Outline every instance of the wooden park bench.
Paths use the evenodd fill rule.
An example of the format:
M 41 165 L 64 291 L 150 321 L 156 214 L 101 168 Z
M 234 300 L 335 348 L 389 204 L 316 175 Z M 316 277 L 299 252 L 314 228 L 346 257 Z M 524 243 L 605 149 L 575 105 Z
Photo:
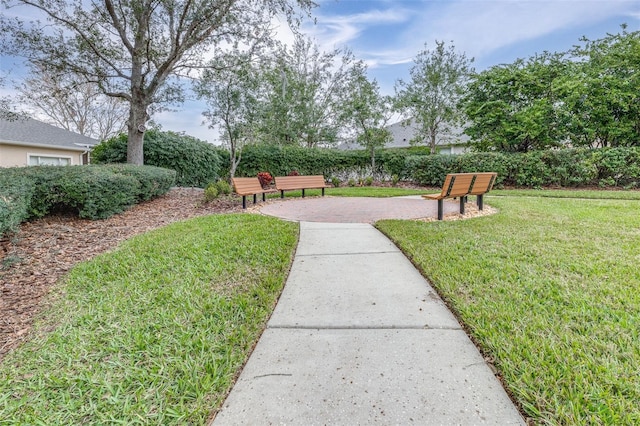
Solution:
M 256 177 L 234 177 L 232 180 L 234 189 L 237 194 L 242 196 L 242 201 L 243 209 L 246 209 L 246 195 L 253 195 L 253 203 L 256 204 L 257 200 L 257 194 L 262 194 L 262 201 L 265 201 L 265 193 L 272 193 L 277 191 L 274 189 L 264 189 L 260 183 L 259 179 Z
M 438 201 L 438 220 L 443 220 L 443 201 L 447 198 L 459 198 L 460 202 L 460 214 L 464 214 L 465 210 L 465 204 L 468 195 L 476 195 L 479 209 L 482 210 L 483 206 L 483 195 L 491 189 L 495 181 L 497 173 L 491 172 L 485 173 L 461 173 L 447 174 L 442 190 L 439 194 L 433 194 L 423 195 L 422 197 L 428 199 L 433 199 Z
M 325 188 L 329 188 L 331 186 L 326 184 L 323 175 L 311 175 L 307 176 L 288 176 L 274 177 L 276 189 L 281 192 L 281 198 L 284 198 L 284 191 L 289 190 L 302 190 L 302 197 L 305 197 L 305 189 L 322 189 L 322 196 L 325 196 Z

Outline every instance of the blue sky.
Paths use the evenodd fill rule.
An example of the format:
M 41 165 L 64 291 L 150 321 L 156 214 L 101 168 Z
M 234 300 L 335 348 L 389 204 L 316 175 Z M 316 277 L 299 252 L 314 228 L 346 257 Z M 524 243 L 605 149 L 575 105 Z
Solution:
M 400 78 L 407 79 L 413 58 L 425 47 L 433 48 L 436 40 L 452 43 L 458 52 L 464 52 L 468 58 L 474 58 L 473 66 L 479 71 L 501 63 L 510 63 L 519 58 L 527 58 L 543 51 L 565 51 L 577 44 L 582 36 L 592 39 L 602 38 L 608 33 L 621 32 L 620 24 L 626 23 L 629 31 L 640 30 L 640 0 L 315 0 L 320 6 L 312 11 L 316 24 L 305 23 L 304 32 L 313 37 L 320 46 L 327 50 L 346 47 L 368 64 L 369 76 L 377 80 L 384 94 L 392 94 L 395 81 Z M 199 138 L 213 142 L 218 138 L 216 132 L 199 125 L 202 121 L 198 109 L 203 107 L 199 102 L 191 102 L 181 107 L 178 113 L 163 113 L 158 119 L 166 130 L 182 130 Z M 280 35 L 286 39 L 286 30 Z
M 323 49 L 349 48 L 355 56 L 368 64 L 369 76 L 377 80 L 384 94 L 392 94 L 395 81 L 400 78 L 407 79 L 413 58 L 425 47 L 432 49 L 436 40 L 452 43 L 458 52 L 463 52 L 475 61 L 473 65 L 477 71 L 502 63 L 510 63 L 519 58 L 527 58 L 543 51 L 567 51 L 583 36 L 593 39 L 603 38 L 607 33 L 619 33 L 621 24 L 626 23 L 629 31 L 640 30 L 640 0 L 315 0 L 320 5 L 311 12 L 316 23 L 306 22 L 302 30 L 314 39 Z M 153 118 L 166 130 L 183 131 L 190 135 L 215 143 L 218 137 L 217 132 L 202 124 L 201 112 L 205 109 L 204 103 L 189 99 L 184 105 L 173 107 L 174 111 L 161 113 Z M 288 31 L 281 27 L 278 35 L 285 40 L 292 38 Z

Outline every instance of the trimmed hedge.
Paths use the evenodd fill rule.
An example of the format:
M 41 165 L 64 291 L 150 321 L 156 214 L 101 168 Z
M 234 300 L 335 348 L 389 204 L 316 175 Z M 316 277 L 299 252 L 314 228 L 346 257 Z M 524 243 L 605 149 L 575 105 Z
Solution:
M 222 163 L 229 164 L 229 155 L 221 148 L 193 137 L 173 132 L 164 132 L 156 130 L 150 130 L 145 133 L 143 151 L 145 165 L 155 166 L 176 171 L 175 185 L 187 187 L 199 187 L 204 188 L 208 183 L 217 181 L 224 171 Z M 118 136 L 102 142 L 93 149 L 92 156 L 93 162 L 97 164 L 126 163 L 127 153 L 127 134 L 122 134 Z
M 34 218 L 38 218 L 54 212 L 70 212 L 87 219 L 104 219 L 125 210 L 137 202 L 150 199 L 167 192 L 171 187 L 175 178 L 175 171 L 146 166 L 111 166 L 41 166 L 0 169 L 0 235 L 15 232 L 21 222 Z
M 334 149 L 306 148 L 295 146 L 285 146 L 261 144 L 247 146 L 243 149 L 241 161 L 236 171 L 236 176 L 256 176 L 258 172 L 267 171 L 274 176 L 285 176 L 295 169 L 302 175 L 310 175 L 323 174 L 327 180 L 336 177 L 344 181 L 352 177 L 365 177 L 372 176 L 378 179 L 389 179 L 394 175 L 405 178 L 405 160 L 409 156 L 421 150 L 394 149 L 376 150 L 376 169 L 371 171 L 371 162 L 370 153 L 363 150 L 343 151 Z
M 494 171 L 498 173 L 496 185 L 535 188 L 546 186 L 570 187 L 589 186 L 635 188 L 640 187 L 640 147 L 623 147 L 617 148 L 585 149 L 581 148 L 530 152 L 521 154 L 493 153 L 469 153 L 458 155 L 411 156 L 406 159 L 406 175 L 417 184 L 428 186 L 441 186 L 447 173 L 454 173 L 480 171 Z
M 311 149 L 293 146 L 258 145 L 245 147 L 240 164 L 236 172 L 238 176 L 256 176 L 258 172 L 267 171 L 274 176 L 283 176 L 296 169 L 300 174 L 323 174 L 327 180 L 337 179 L 341 181 L 370 177 L 380 180 L 400 179 L 412 181 L 420 185 L 437 187 L 442 185 L 447 173 L 482 171 L 494 171 L 498 173 L 497 185 L 535 188 L 545 186 L 575 187 L 586 186 L 640 188 L 640 147 L 628 147 L 592 149 L 583 148 L 537 151 L 525 153 L 475 152 L 456 155 L 430 155 L 416 147 L 408 149 L 389 149 L 376 151 L 376 170 L 371 170 L 369 153 L 363 150 L 355 151 L 342 151 L 331 149 Z

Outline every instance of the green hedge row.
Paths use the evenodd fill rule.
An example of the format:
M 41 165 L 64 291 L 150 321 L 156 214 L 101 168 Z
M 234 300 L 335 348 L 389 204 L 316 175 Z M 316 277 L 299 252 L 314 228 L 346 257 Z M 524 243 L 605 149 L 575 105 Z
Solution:
M 578 149 L 567 149 L 531 152 L 522 154 L 490 153 L 468 153 L 459 155 L 411 156 L 406 159 L 406 177 L 418 184 L 428 186 L 441 186 L 447 173 L 482 171 L 494 171 L 498 173 L 497 185 L 535 188 L 545 186 L 555 186 L 570 187 L 589 186 L 634 188 L 640 187 L 640 147 L 625 147 L 624 148 Z
M 145 165 L 156 166 L 176 171 L 176 186 L 205 188 L 209 183 L 217 181 L 226 172 L 222 168 L 224 163 L 229 164 L 229 154 L 221 148 L 193 137 L 174 132 L 165 132 L 157 130 L 150 130 L 145 133 L 143 151 Z M 102 142 L 92 150 L 92 160 L 94 164 L 126 163 L 127 157 L 127 135 L 123 134 Z
M 312 149 L 294 146 L 280 146 L 263 144 L 247 146 L 243 149 L 241 161 L 236 171 L 236 176 L 256 176 L 258 172 L 267 171 L 274 176 L 288 175 L 293 169 L 304 175 L 322 174 L 326 178 L 337 177 L 344 180 L 350 177 L 362 177 L 373 176 L 379 179 L 386 178 L 395 175 L 405 179 L 405 166 L 406 158 L 417 153 L 427 153 L 427 149 L 389 149 L 376 151 L 375 162 L 375 170 L 371 170 L 371 153 L 362 150 L 352 151 L 344 151 L 332 149 Z
M 103 219 L 123 211 L 137 202 L 150 199 L 167 192 L 174 183 L 176 172 L 151 166 L 110 165 L 108 166 L 67 166 L 63 167 L 43 166 L 0 169 L 0 235 L 15 231 L 20 223 L 29 219 L 42 217 L 53 212 L 73 212 L 82 218 L 95 219 Z

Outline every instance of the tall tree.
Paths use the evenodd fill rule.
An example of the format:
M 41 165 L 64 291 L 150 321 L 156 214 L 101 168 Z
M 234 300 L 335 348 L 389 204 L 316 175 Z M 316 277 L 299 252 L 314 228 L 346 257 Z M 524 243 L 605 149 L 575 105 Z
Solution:
M 283 144 L 298 144 L 311 148 L 335 143 L 342 125 L 342 107 L 349 97 L 348 87 L 362 65 L 361 61 L 356 60 L 351 52 L 338 50 L 322 53 L 313 41 L 298 35 L 292 47 L 282 46 L 263 64 L 265 89 L 263 132 L 269 138 Z
M 454 128 L 460 125 L 462 120 L 462 115 L 457 105 L 464 91 L 465 85 L 473 69 L 471 65 L 474 59 L 468 59 L 464 53 L 457 53 L 453 45 L 446 47 L 444 42 L 436 41 L 435 51 L 428 50 L 426 44 L 424 50 L 420 52 L 414 60 L 414 64 L 410 70 L 411 81 L 406 82 L 401 79 L 396 82 L 395 91 L 395 108 L 407 117 L 407 122 L 415 123 L 417 131 L 412 143 L 419 143 L 426 141 L 433 155 L 436 151 L 436 145 L 442 139 L 450 135 Z
M 243 147 L 248 143 L 256 140 L 256 136 L 260 113 L 259 94 L 260 78 L 259 71 L 248 57 L 238 54 L 226 58 L 224 61 L 216 61 L 215 65 L 205 70 L 194 88 L 199 97 L 206 100 L 208 108 L 203 114 L 209 123 L 211 128 L 219 128 L 222 141 L 228 148 L 230 152 L 230 178 L 234 178 L 236 169 L 241 160 Z
M 67 76 L 60 78 L 53 78 L 40 68 L 33 70 L 30 77 L 23 81 L 18 90 L 20 94 L 19 98 L 23 104 L 30 106 L 34 115 L 46 122 L 80 134 L 100 140 L 104 140 L 117 135 L 125 131 L 128 112 L 126 103 L 120 98 L 108 97 L 101 93 L 95 84 L 77 82 Z
M 350 98 L 344 105 L 343 113 L 346 121 L 354 127 L 356 141 L 370 153 L 372 171 L 375 171 L 375 150 L 383 147 L 392 139 L 391 133 L 385 128 L 390 118 L 391 108 L 391 100 L 387 97 L 381 96 L 377 80 L 369 81 L 362 68 L 359 74 L 354 78 L 348 91 Z
M 545 53 L 524 60 L 519 58 L 514 63 L 494 66 L 472 77 L 466 94 L 461 103 L 468 120 L 468 125 L 465 131 L 470 137 L 475 148 L 481 150 L 496 150 L 510 152 L 524 152 L 549 148 L 560 145 L 565 137 L 566 123 L 566 115 L 563 111 L 562 93 L 565 91 L 559 83 L 569 72 L 569 64 L 562 54 Z
M 89 3 L 78 0 L 1 0 L 5 6 L 25 5 L 36 9 L 46 16 L 47 24 L 36 21 L 27 23 L 3 15 L 1 23 L 7 34 L 2 43 L 3 52 L 26 57 L 29 62 L 45 69 L 53 77 L 70 74 L 84 82 L 96 84 L 105 95 L 125 99 L 129 104 L 127 162 L 135 164 L 143 164 L 143 137 L 152 109 L 182 99 L 182 87 L 179 78 L 202 66 L 206 57 L 216 56 L 228 46 L 242 44 L 252 46 L 268 38 L 272 18 L 282 14 L 291 24 L 297 21 L 299 10 L 308 11 L 314 4 L 311 0 L 97 0 Z
M 605 37 L 597 40 L 581 39 L 582 44 L 570 51 L 574 65 L 570 78 L 563 82 L 566 86 L 564 92 L 564 106 L 571 119 L 568 136 L 573 143 L 595 147 L 640 145 L 640 73 L 638 68 L 640 63 L 640 31 L 628 32 L 623 24 L 621 33 L 609 34 Z

